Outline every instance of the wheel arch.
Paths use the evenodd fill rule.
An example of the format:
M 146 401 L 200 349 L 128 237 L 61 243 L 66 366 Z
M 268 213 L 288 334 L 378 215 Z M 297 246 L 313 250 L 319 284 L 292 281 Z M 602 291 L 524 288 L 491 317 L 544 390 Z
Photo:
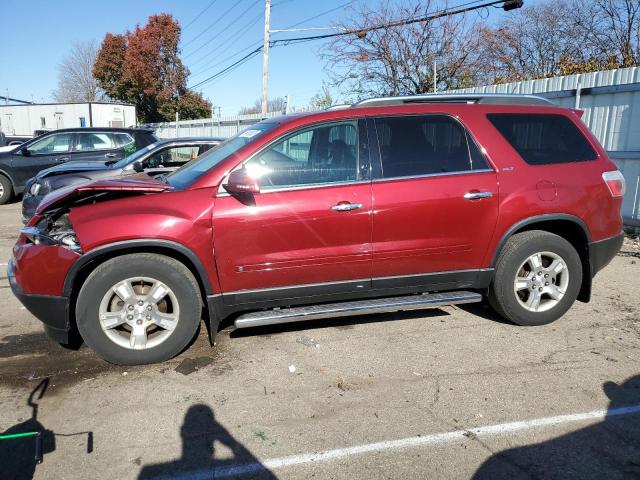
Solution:
M 210 323 L 210 316 L 208 311 L 207 298 L 213 291 L 208 275 L 202 263 L 195 253 L 183 245 L 172 241 L 156 239 L 137 239 L 133 240 L 117 242 L 101 246 L 83 255 L 72 267 L 66 276 L 63 288 L 63 295 L 69 298 L 69 319 L 72 330 L 77 333 L 77 328 L 75 324 L 75 308 L 78 294 L 86 279 L 97 266 L 110 259 L 123 255 L 135 253 L 154 253 L 167 256 L 181 262 L 191 271 L 199 285 L 203 304 L 207 315 L 207 323 Z
M 5 177 L 10 181 L 12 186 L 14 190 L 16 189 L 16 185 L 11 175 L 5 170 L 1 168 L 0 169 L 0 176 L 4 176 Z
M 499 255 L 509 238 L 515 234 L 531 230 L 540 230 L 555 234 L 570 242 L 576 250 L 581 259 L 583 272 L 581 286 L 578 299 L 583 302 L 588 302 L 591 296 L 592 274 L 589 253 L 589 245 L 591 241 L 591 236 L 588 228 L 584 221 L 576 216 L 568 214 L 545 214 L 524 219 L 511 226 L 500 240 L 492 258 L 491 267 L 495 267 Z

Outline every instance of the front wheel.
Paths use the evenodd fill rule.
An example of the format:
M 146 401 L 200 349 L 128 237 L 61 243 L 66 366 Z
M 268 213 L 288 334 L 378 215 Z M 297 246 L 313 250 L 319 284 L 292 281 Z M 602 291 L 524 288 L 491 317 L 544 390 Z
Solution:
M 171 358 L 183 350 L 194 336 L 199 325 L 202 303 L 198 284 L 190 270 L 180 262 L 162 255 L 141 253 L 113 258 L 98 266 L 89 276 L 79 292 L 76 311 L 77 327 L 84 341 L 101 357 L 111 363 L 126 365 L 144 364 L 160 362 Z
M 578 296 L 582 280 L 582 266 L 580 258 L 574 247 L 566 240 L 560 236 L 543 231 L 527 231 L 512 236 L 502 250 L 496 263 L 495 277 L 489 292 L 489 302 L 500 315 L 517 324 L 526 326 L 541 325 L 553 322 L 566 313 Z

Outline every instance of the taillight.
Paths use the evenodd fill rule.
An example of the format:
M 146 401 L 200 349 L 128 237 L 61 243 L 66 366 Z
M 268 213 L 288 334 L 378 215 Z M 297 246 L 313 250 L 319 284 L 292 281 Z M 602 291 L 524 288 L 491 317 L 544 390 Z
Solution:
M 622 174 L 619 170 L 605 172 L 601 175 L 606 184 L 610 192 L 613 197 L 623 197 L 625 192 L 625 180 Z

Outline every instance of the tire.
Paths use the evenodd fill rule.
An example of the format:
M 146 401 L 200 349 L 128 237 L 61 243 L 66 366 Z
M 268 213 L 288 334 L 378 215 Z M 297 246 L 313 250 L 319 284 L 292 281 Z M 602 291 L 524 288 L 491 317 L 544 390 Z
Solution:
M 98 266 L 88 277 L 79 292 L 76 307 L 76 320 L 78 329 L 84 341 L 102 358 L 111 363 L 123 365 L 149 364 L 168 360 L 182 351 L 194 337 L 198 329 L 202 310 L 202 301 L 198 284 L 190 270 L 180 262 L 162 255 L 146 253 L 140 253 L 120 256 L 109 260 Z
M 11 200 L 13 196 L 13 187 L 11 181 L 5 176 L 0 174 L 0 205 L 5 204 Z
M 582 282 L 582 263 L 577 251 L 569 242 L 560 236 L 543 231 L 534 230 L 516 234 L 509 238 L 499 255 L 496 264 L 495 275 L 489 293 L 488 300 L 497 313 L 506 319 L 521 326 L 536 326 L 550 323 L 562 317 L 577 298 Z

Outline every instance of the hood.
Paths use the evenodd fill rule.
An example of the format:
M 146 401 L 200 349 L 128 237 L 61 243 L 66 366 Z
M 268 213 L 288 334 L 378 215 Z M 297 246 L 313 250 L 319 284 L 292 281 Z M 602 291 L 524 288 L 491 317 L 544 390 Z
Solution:
M 72 161 L 53 166 L 39 172 L 36 176 L 38 179 L 54 175 L 60 175 L 77 172 L 86 171 L 104 170 L 110 168 L 105 162 L 93 161 L 95 162 L 85 161 Z
M 9 145 L 11 146 L 6 146 L 0 147 L 0 153 L 9 152 L 14 150 L 18 148 L 21 145 Z
M 48 210 L 68 206 L 92 199 L 96 201 L 102 201 L 125 196 L 157 193 L 170 190 L 171 186 L 143 173 L 136 175 L 99 180 L 93 182 L 74 185 L 57 190 L 45 196 L 38 206 L 36 213 L 40 214 Z

